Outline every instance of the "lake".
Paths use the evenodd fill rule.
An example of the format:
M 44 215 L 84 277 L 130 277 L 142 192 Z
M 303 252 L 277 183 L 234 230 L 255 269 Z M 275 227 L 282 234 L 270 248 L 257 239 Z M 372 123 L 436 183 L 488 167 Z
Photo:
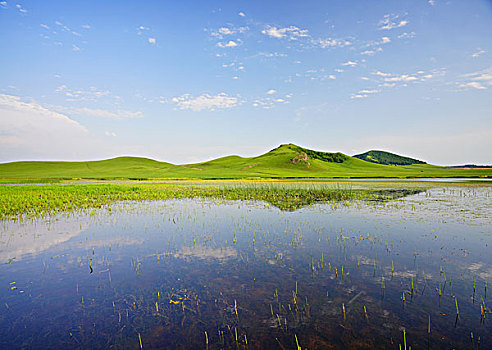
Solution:
M 21 221 L 5 221 L 0 224 L 0 347 L 4 349 L 32 348 L 236 349 L 396 349 L 405 347 L 415 349 L 492 348 L 492 316 L 489 305 L 491 290 L 486 286 L 492 277 L 492 187 L 441 184 L 398 200 L 318 203 L 293 211 L 283 211 L 267 203 L 194 199 L 120 203 L 81 214 L 61 214 L 55 217 Z

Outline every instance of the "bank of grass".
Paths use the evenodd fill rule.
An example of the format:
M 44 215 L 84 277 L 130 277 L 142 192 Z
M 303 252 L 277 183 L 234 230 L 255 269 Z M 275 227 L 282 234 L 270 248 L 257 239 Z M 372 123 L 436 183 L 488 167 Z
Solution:
M 0 186 L 0 220 L 14 220 L 52 215 L 62 212 L 76 212 L 93 208 L 99 208 L 118 201 L 135 201 L 192 198 L 208 198 L 228 200 L 261 200 L 269 203 L 283 210 L 293 210 L 315 202 L 343 201 L 358 199 L 384 199 L 397 197 L 418 192 L 418 190 L 381 190 L 353 189 L 349 186 L 327 187 L 245 183 L 238 185 L 228 186 L 224 185 L 216 186 L 185 186 L 170 184 L 112 184 L 56 185 L 52 184 L 40 185 L 30 185 Z

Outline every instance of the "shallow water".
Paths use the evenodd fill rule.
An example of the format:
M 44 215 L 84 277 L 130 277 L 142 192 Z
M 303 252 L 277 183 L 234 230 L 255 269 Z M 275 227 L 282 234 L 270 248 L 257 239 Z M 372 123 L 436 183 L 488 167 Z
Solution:
M 491 348 L 492 326 L 485 281 L 492 279 L 492 220 L 491 189 L 487 187 L 461 188 L 436 187 L 404 199 L 382 203 L 317 204 L 292 212 L 283 212 L 265 203 L 186 200 L 117 204 L 108 208 L 77 215 L 65 215 L 23 223 L 3 222 L 0 227 L 0 307 L 0 348 L 140 348 L 140 340 L 143 348 L 195 349 L 208 348 L 294 349 L 299 344 L 302 348 L 353 349 L 396 349 L 405 342 L 414 349 Z M 485 317 L 480 311 L 485 304 Z M 456 302 L 460 311 L 457 319 Z M 428 335 L 429 315 L 431 331 Z

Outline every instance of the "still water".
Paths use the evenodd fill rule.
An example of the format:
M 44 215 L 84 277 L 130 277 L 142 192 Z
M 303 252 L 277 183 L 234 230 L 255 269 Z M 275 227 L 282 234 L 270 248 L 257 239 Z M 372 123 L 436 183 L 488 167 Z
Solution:
M 282 211 L 263 202 L 229 202 L 206 200 L 176 200 L 138 203 L 122 203 L 83 214 L 68 214 L 25 222 L 2 222 L 0 228 L 0 349 L 30 348 L 207 349 L 398 349 L 400 344 L 415 349 L 492 349 L 492 318 L 490 302 L 492 270 L 492 187 L 438 187 L 398 200 L 384 202 L 320 203 L 291 212 Z

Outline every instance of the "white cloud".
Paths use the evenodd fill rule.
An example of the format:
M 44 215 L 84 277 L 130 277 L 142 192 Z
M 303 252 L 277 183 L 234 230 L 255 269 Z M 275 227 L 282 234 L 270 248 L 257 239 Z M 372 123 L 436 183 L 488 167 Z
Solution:
M 107 131 L 105 133 L 106 136 L 111 137 L 116 137 L 116 133 Z
M 0 1 L 0 7 L 5 8 L 9 7 L 7 6 L 7 2 L 5 1 Z
M 312 43 L 322 48 L 335 47 L 342 47 L 347 46 L 352 44 L 350 41 L 341 39 L 335 39 L 330 38 L 326 39 L 321 39 L 313 40 Z
M 28 11 L 22 8 L 23 7 L 19 4 L 16 4 L 16 8 L 22 13 L 27 13 Z
M 80 51 L 80 48 L 74 44 L 72 44 L 73 51 Z
M 393 77 L 384 78 L 385 81 L 390 82 L 398 82 L 402 81 L 405 82 L 409 82 L 418 80 L 420 79 L 415 76 L 406 74 L 401 74 L 403 75 L 391 76 Z
M 267 91 L 266 94 L 271 95 L 275 94 L 276 92 L 276 90 L 272 89 L 271 89 Z
M 204 94 L 198 97 L 194 97 L 189 94 L 185 94 L 178 97 L 173 97 L 172 102 L 176 103 L 179 108 L 183 110 L 189 109 L 193 111 L 197 111 L 208 110 L 213 111 L 217 109 L 229 109 L 238 106 L 240 102 L 237 97 L 231 97 L 224 93 L 220 93 L 216 95 Z
M 391 73 L 386 73 L 379 71 L 377 71 L 374 73 L 373 74 L 384 77 L 388 77 L 391 76 Z
M 482 49 L 478 48 L 480 49 L 476 49 L 478 50 L 470 56 L 473 58 L 477 58 L 483 54 L 487 52 L 486 51 Z
M 287 38 L 290 40 L 296 40 L 303 37 L 309 37 L 308 30 L 299 28 L 295 26 L 291 26 L 282 28 L 273 27 L 268 25 L 265 30 L 264 28 L 261 33 L 274 38 Z
M 287 54 L 275 52 L 272 53 L 268 52 L 260 52 L 256 55 L 269 58 L 276 57 L 287 57 Z
M 428 3 L 433 6 L 435 5 L 435 0 L 428 0 Z
M 49 30 L 50 28 L 48 25 L 44 24 L 40 24 L 41 27 L 45 29 Z
M 137 118 L 142 118 L 144 114 L 140 111 L 134 112 L 126 110 L 117 109 L 115 112 L 102 109 L 82 107 L 82 108 L 71 107 L 53 106 L 49 106 L 54 110 L 65 113 L 70 115 L 85 116 L 118 120 Z
M 469 83 L 464 83 L 460 84 L 460 87 L 467 88 L 473 88 L 479 90 L 483 90 L 488 88 L 481 83 L 479 82 L 467 82 Z
M 379 77 L 381 87 L 394 87 L 398 85 L 406 86 L 409 83 L 415 83 L 424 82 L 437 76 L 441 76 L 445 74 L 445 70 L 434 70 L 430 73 L 421 70 L 414 73 L 397 74 L 387 73 L 379 71 L 373 72 L 372 74 Z
M 239 12 L 238 15 L 242 17 L 245 17 L 246 16 L 245 13 L 241 12 Z
M 351 60 L 348 61 L 341 64 L 343 66 L 348 66 L 352 67 L 357 66 L 358 63 L 353 61 L 349 61 Z
M 350 98 L 353 99 L 358 99 L 365 98 L 369 97 L 369 95 L 378 93 L 381 91 L 374 89 L 363 89 L 356 93 L 352 94 Z
M 391 39 L 390 38 L 385 36 L 386 37 L 382 37 L 381 42 L 381 44 L 385 44 L 391 42 Z
M 223 48 L 230 48 L 237 47 L 238 45 L 235 41 L 231 40 L 227 42 L 221 42 L 217 43 L 217 46 Z
M 87 135 L 87 130 L 77 122 L 62 114 L 44 107 L 34 101 L 28 102 L 24 102 L 20 97 L 10 95 L 0 94 L 0 114 L 3 116 L 0 119 L 0 159 L 10 159 L 21 153 L 34 155 L 55 153 L 65 151 L 73 143 L 75 139 L 85 138 Z
M 65 85 L 62 85 L 55 89 L 55 93 L 61 93 L 65 95 L 67 101 L 95 101 L 101 98 L 110 96 L 111 92 L 107 90 L 101 90 L 95 87 L 91 87 L 87 90 L 75 90 L 71 89 Z
M 461 76 L 465 81 L 458 83 L 460 87 L 465 88 L 471 88 L 479 90 L 483 90 L 487 89 L 492 86 L 492 67 L 481 71 L 465 74 Z
M 82 28 L 87 30 L 91 29 L 91 26 L 86 24 L 81 26 Z
M 150 37 L 149 39 L 148 37 L 148 42 L 151 44 L 156 44 L 156 39 L 152 37 Z
M 399 15 L 392 15 L 388 14 L 384 16 L 384 17 L 379 23 L 379 30 L 389 30 L 406 26 L 409 22 L 406 20 L 399 20 Z
M 403 33 L 399 35 L 398 34 L 398 39 L 408 39 L 413 38 L 417 35 L 416 34 L 415 32 L 405 32 Z
M 351 99 L 355 99 L 366 98 L 369 96 L 365 94 L 353 94 L 352 96 L 351 94 Z
M 226 27 L 222 27 L 220 28 L 219 28 L 218 32 L 223 35 L 231 35 L 235 33 L 235 32 L 230 29 Z

